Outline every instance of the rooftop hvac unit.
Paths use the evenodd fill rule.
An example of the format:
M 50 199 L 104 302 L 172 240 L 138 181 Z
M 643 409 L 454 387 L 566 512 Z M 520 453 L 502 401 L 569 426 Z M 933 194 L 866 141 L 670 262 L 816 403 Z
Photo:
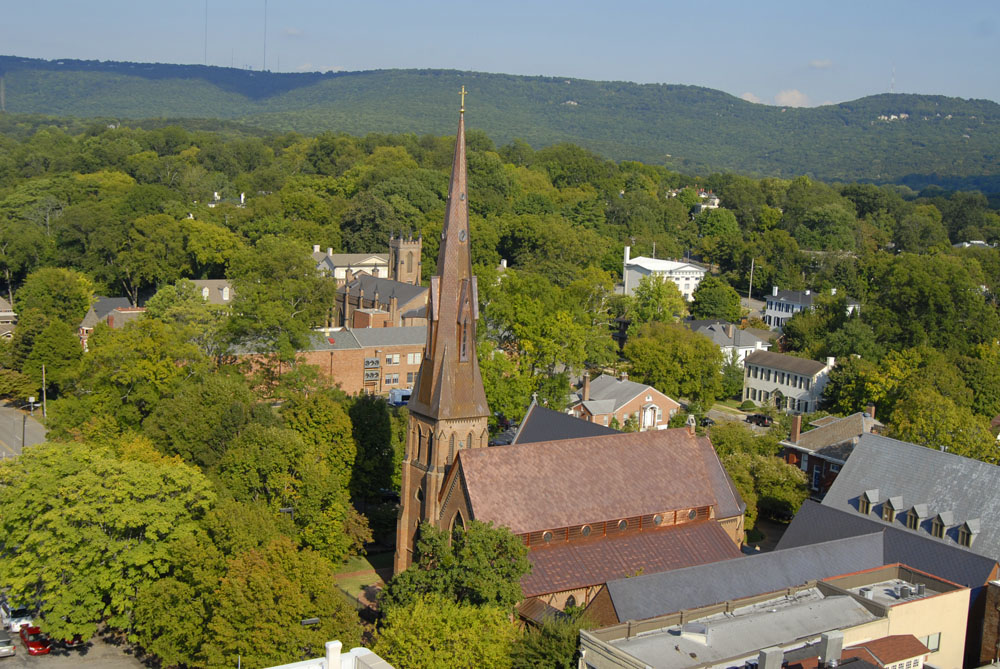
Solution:
M 860 592 L 861 596 L 867 599 L 874 600 L 874 595 L 872 587 L 861 587 Z
M 910 585 L 902 585 L 900 588 L 900 599 L 906 599 L 910 597 L 912 593 Z

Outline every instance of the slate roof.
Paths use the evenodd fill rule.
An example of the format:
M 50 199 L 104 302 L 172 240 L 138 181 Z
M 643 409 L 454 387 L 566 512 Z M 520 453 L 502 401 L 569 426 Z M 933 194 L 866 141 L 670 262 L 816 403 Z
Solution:
M 880 534 L 870 534 L 787 550 L 755 554 L 725 561 L 666 572 L 607 581 L 607 588 L 619 620 L 641 620 L 684 610 L 777 591 L 806 582 L 883 566 L 883 540 Z
M 104 321 L 108 314 L 115 309 L 127 309 L 132 307 L 131 303 L 128 298 L 122 297 L 112 297 L 96 296 L 95 300 L 82 321 L 80 327 L 91 329 L 95 327 L 97 323 Z
M 310 346 L 304 350 L 315 351 L 326 351 L 360 349 L 365 348 L 416 345 L 423 345 L 426 341 L 426 326 L 407 326 L 400 327 L 340 329 L 327 332 L 317 331 L 312 333 Z
M 973 537 L 971 551 L 994 558 L 1000 557 L 1000 467 L 976 460 L 873 434 L 864 434 L 823 500 L 824 505 L 858 515 L 858 499 L 866 490 L 878 489 L 879 503 L 873 504 L 869 517 L 884 525 L 891 525 L 881 520 L 882 502 L 891 497 L 902 497 L 902 503 L 897 511 L 921 504 L 926 504 L 928 516 L 917 532 L 928 537 L 932 518 L 940 514 L 946 523 L 944 542 L 957 546 L 959 526 L 967 521 L 980 519 L 980 532 Z M 892 526 L 905 529 L 906 513 L 897 513 Z
M 464 450 L 459 455 L 460 469 L 474 519 L 505 525 L 517 534 L 712 505 L 719 519 L 741 515 L 745 506 L 727 476 L 708 438 L 690 436 L 685 428 L 622 434 Z
M 573 415 L 551 410 L 538 404 L 534 397 L 511 443 L 515 444 L 530 443 L 616 434 L 619 432 L 612 428 L 578 418 Z
M 338 287 L 337 292 L 341 294 L 346 292 L 349 286 L 351 296 L 357 296 L 363 292 L 365 299 L 373 299 L 377 292 L 380 304 L 388 305 L 390 297 L 395 296 L 400 306 L 407 304 L 416 298 L 421 296 L 425 301 L 428 289 L 425 287 L 392 280 L 387 278 L 375 277 L 366 274 L 358 277 L 343 286 Z
M 770 340 L 758 338 L 753 333 L 739 329 L 736 325 L 720 322 L 692 327 L 693 331 L 707 337 L 718 347 L 755 348 L 759 344 L 763 346 L 770 346 Z M 732 336 L 728 333 L 731 325 L 732 329 Z
M 789 446 L 841 463 L 845 463 L 862 434 L 870 433 L 873 429 L 883 427 L 882 423 L 860 412 L 846 417 L 825 422 L 821 426 L 801 434 L 796 442 L 785 440 L 780 443 Z
M 610 579 L 620 579 L 641 569 L 643 573 L 653 573 L 708 563 L 731 560 L 740 556 L 740 550 L 721 526 L 712 520 L 659 529 L 624 534 L 613 537 L 567 542 L 534 548 L 527 554 L 532 566 L 531 572 L 522 578 L 521 583 L 526 597 L 603 584 Z
M 590 382 L 590 392 L 589 399 L 582 404 L 593 414 L 599 414 L 612 413 L 639 395 L 653 391 L 659 394 L 659 392 L 647 385 L 628 380 L 623 380 L 606 374 L 602 374 Z M 582 390 L 574 394 L 574 403 L 582 402 Z
M 812 376 L 822 371 L 827 367 L 825 363 L 783 354 L 766 351 L 754 351 L 746 357 L 745 364 L 751 364 L 808 376 Z
M 204 287 L 209 289 L 207 302 L 211 304 L 222 305 L 229 304 L 234 299 L 235 295 L 234 291 L 230 283 L 225 279 L 213 280 L 191 280 L 196 287 L 199 295 L 202 295 Z M 223 300 L 223 289 L 229 287 L 229 300 Z
M 979 587 L 995 576 L 996 560 L 975 553 L 968 549 L 936 539 L 927 534 L 889 526 L 871 517 L 866 518 L 853 511 L 848 513 L 807 499 L 779 541 L 776 553 L 834 540 L 876 533 L 882 537 L 884 563 L 901 563 L 970 588 Z

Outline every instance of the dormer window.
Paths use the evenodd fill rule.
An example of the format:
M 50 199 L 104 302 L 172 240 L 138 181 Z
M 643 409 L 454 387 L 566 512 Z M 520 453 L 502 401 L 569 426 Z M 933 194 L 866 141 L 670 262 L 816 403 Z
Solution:
M 906 524 L 908 529 L 913 530 L 917 530 L 919 526 L 919 519 L 916 513 L 912 509 L 907 513 Z
M 877 489 L 873 489 L 864 492 L 859 498 L 859 512 L 864 515 L 870 514 L 873 505 L 877 503 L 879 499 L 879 493 Z
M 943 538 L 944 534 L 944 524 L 941 520 L 940 516 L 933 518 L 931 529 L 932 536 L 939 538 Z
M 204 300 L 208 300 L 210 292 L 209 288 L 207 287 L 203 287 L 201 293 Z
M 902 509 L 902 498 L 897 496 L 887 499 L 883 505 L 882 514 L 882 519 L 886 522 L 891 523 L 895 522 L 896 518 L 897 512 Z
M 980 522 L 978 518 L 968 520 L 959 527 L 958 534 L 958 543 L 963 546 L 970 547 L 975 537 L 978 533 L 980 528 Z
M 223 301 L 229 301 L 230 297 L 230 290 L 228 286 L 224 286 L 222 289 L 222 297 Z

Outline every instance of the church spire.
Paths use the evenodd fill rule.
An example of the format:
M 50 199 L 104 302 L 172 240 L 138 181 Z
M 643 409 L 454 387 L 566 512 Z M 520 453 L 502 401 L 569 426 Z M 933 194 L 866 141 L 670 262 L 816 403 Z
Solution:
M 441 238 L 436 275 L 430 278 L 430 294 L 426 312 L 427 338 L 424 354 L 408 407 L 407 443 L 401 473 L 401 506 L 398 520 L 394 569 L 397 574 L 411 565 L 419 522 L 427 522 L 441 529 L 465 523 L 458 512 L 448 508 L 441 496 L 445 478 L 461 450 L 486 447 L 488 443 L 488 408 L 476 353 L 476 322 L 478 318 L 477 278 L 472 274 L 469 234 L 464 116 L 464 85 L 447 206 Z
M 478 318 L 478 299 L 476 278 L 472 273 L 469 234 L 464 106 L 465 87 L 461 89 L 462 101 L 447 206 L 439 251 L 437 276 L 431 277 L 429 304 L 427 309 L 428 333 L 425 355 L 409 406 L 409 410 L 433 418 L 466 418 L 489 416 L 476 353 L 476 322 Z

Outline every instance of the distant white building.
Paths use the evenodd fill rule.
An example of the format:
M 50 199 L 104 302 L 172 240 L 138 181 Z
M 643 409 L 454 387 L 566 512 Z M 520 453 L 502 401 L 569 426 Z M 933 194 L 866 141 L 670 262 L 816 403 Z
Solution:
M 803 291 L 779 290 L 777 286 L 773 286 L 771 295 L 767 296 L 763 319 L 768 326 L 780 331 L 785 323 L 795 314 L 812 308 L 816 297 L 820 294 L 807 289 Z M 847 315 L 851 315 L 860 309 L 860 303 L 852 298 L 847 297 Z M 837 288 L 832 288 L 829 294 L 836 296 Z
M 707 271 L 704 267 L 692 262 L 659 259 L 642 256 L 635 258 L 630 258 L 630 247 L 626 246 L 624 252 L 623 279 L 623 292 L 627 295 L 633 295 L 635 288 L 644 277 L 656 275 L 673 281 L 686 300 L 692 301 L 692 295 Z

